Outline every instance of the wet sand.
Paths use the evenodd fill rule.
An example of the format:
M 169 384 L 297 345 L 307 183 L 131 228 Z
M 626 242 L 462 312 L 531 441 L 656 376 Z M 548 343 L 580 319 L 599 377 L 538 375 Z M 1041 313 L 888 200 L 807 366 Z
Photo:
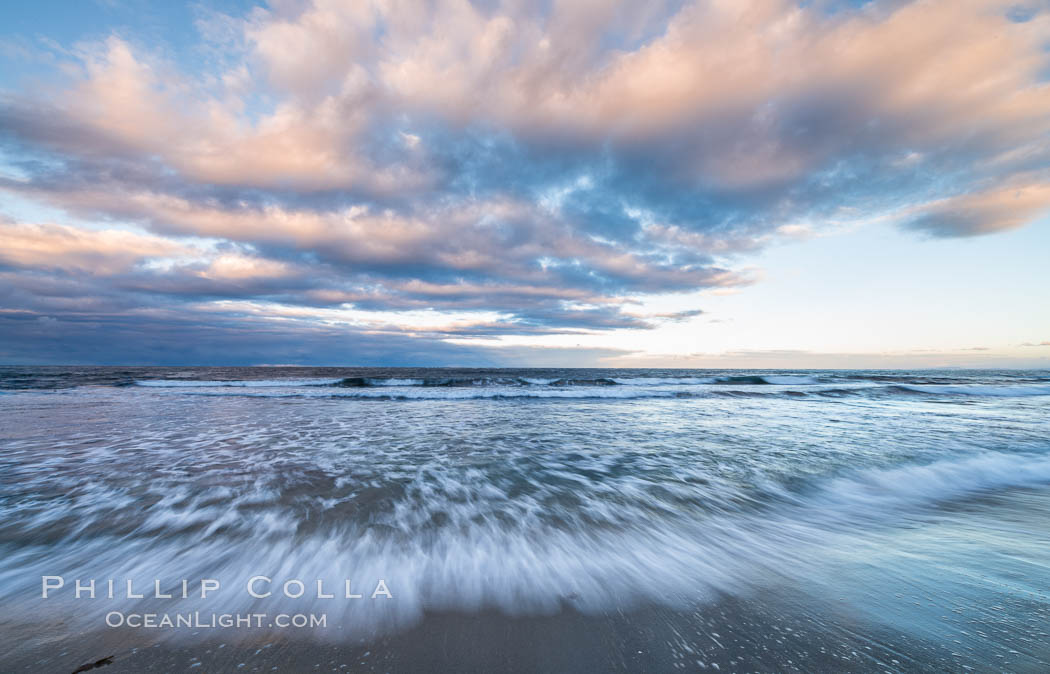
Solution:
M 366 643 L 339 643 L 330 635 L 325 641 L 274 633 L 249 637 L 231 630 L 211 638 L 200 634 L 180 641 L 148 642 L 148 630 L 117 629 L 52 638 L 43 635 L 62 626 L 4 629 L 7 644 L 18 643 L 4 658 L 2 670 L 14 672 L 170 672 L 366 671 L 371 672 L 475 672 L 688 671 L 833 672 L 962 671 L 962 664 L 976 665 L 975 651 L 960 644 L 936 644 L 867 624 L 844 612 L 812 612 L 812 608 L 766 597 L 743 599 L 728 597 L 690 613 L 656 608 L 591 617 L 568 609 L 554 616 L 513 618 L 494 613 L 469 614 L 432 613 L 410 630 Z M 997 662 L 1005 671 L 1045 671 L 1047 653 L 1017 655 L 1014 661 Z

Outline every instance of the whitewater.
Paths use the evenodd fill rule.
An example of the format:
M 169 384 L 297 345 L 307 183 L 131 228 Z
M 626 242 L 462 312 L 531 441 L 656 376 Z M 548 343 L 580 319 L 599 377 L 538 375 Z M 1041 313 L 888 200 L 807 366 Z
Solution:
M 830 649 L 861 634 L 870 651 L 906 633 L 910 642 L 875 662 L 858 655 L 852 668 L 881 671 L 923 666 L 1040 670 L 1048 655 L 1031 626 L 1048 617 L 1050 578 L 1050 371 L 790 371 L 351 369 L 317 368 L 1 368 L 0 381 L 0 625 L 71 633 L 97 630 L 112 610 L 224 611 L 327 613 L 327 628 L 303 630 L 295 639 L 322 644 L 356 643 L 364 650 L 427 625 L 434 615 L 493 616 L 492 620 L 533 621 L 574 614 L 594 623 L 655 612 L 675 617 L 676 633 L 727 602 L 746 602 L 758 614 L 821 620 L 808 652 Z M 222 589 L 210 595 L 79 600 L 68 588 L 41 601 L 43 576 L 107 580 L 165 591 L 185 580 L 222 579 Z M 312 587 L 373 589 L 380 579 L 393 595 L 385 601 L 319 597 Z M 246 580 L 264 575 L 277 591 L 260 598 L 244 591 Z M 184 631 L 149 638 L 183 645 L 211 637 Z M 309 591 L 291 598 L 279 589 L 287 579 L 300 579 Z

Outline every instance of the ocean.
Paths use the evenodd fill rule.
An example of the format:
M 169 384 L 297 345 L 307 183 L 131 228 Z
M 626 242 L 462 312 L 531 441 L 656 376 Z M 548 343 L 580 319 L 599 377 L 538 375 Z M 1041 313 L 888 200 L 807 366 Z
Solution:
M 97 661 L 108 671 L 651 671 L 1049 671 L 1050 659 L 1050 371 L 801 371 L 558 369 L 0 367 L 0 664 L 3 671 L 69 671 Z M 324 624 L 274 626 L 275 615 L 324 617 Z M 259 624 L 215 624 L 215 615 L 262 615 Z M 146 614 L 170 624 L 142 627 Z

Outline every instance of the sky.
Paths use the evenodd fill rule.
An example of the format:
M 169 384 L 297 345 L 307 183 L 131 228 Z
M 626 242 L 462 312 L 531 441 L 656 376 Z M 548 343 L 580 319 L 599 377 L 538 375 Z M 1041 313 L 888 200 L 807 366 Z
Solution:
M 226 364 L 794 368 L 1050 367 L 1050 2 L 993 1 L 678 0 L 653 2 L 273 0 L 178 3 L 137 0 L 42 1 L 0 4 L 0 364 Z

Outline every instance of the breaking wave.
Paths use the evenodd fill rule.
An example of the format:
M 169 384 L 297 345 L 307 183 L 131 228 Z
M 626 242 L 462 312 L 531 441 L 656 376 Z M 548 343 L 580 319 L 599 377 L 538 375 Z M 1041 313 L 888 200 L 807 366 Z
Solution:
M 315 386 L 328 386 L 335 385 L 341 380 L 335 379 L 279 379 L 267 380 L 263 379 L 255 380 L 218 380 L 164 379 L 162 380 L 135 380 L 135 385 L 144 387 L 161 388 L 207 388 L 211 387 L 222 388 L 297 388 Z
M 966 385 L 956 384 L 940 385 L 918 384 L 897 384 L 892 388 L 919 393 L 939 395 L 989 396 L 998 397 L 1017 397 L 1050 395 L 1050 385 L 1015 385 L 1011 386 L 995 385 Z
M 669 489 L 709 501 L 704 511 L 672 506 L 674 493 L 656 497 L 633 477 L 571 471 L 559 463 L 542 466 L 545 477 L 573 478 L 568 486 L 550 478 L 521 494 L 491 475 L 422 469 L 369 521 L 337 519 L 306 536 L 294 508 L 274 506 L 275 493 L 228 493 L 229 505 L 257 504 L 234 517 L 223 515 L 203 533 L 186 525 L 213 518 L 214 493 L 177 493 L 151 510 L 122 538 L 95 538 L 74 532 L 54 545 L 13 551 L 0 566 L 0 586 L 11 590 L 21 578 L 55 574 L 67 577 L 133 579 L 139 587 L 152 587 L 152 579 L 220 578 L 233 588 L 223 599 L 224 610 L 247 612 L 288 610 L 324 612 L 358 636 L 406 627 L 428 610 L 498 610 L 511 615 L 547 614 L 569 605 L 588 614 L 649 603 L 686 606 L 725 593 L 747 592 L 775 578 L 802 578 L 831 548 L 879 536 L 878 529 L 934 515 L 931 506 L 990 491 L 1050 484 L 1050 457 L 989 452 L 959 459 L 860 471 L 799 492 L 770 490 L 760 499 L 741 502 L 698 488 L 668 482 Z M 309 597 L 252 599 L 242 591 L 244 580 L 262 574 L 281 582 L 294 576 L 339 592 L 348 578 L 367 593 L 381 577 L 394 596 L 392 600 L 357 602 Z M 192 598 L 165 604 L 167 610 L 205 610 L 208 603 Z M 71 614 L 94 621 L 106 608 L 81 602 Z M 37 513 L 37 521 L 20 523 L 26 528 L 46 526 L 49 513 Z M 327 507 L 339 513 L 340 497 L 321 494 L 331 500 Z M 94 508 L 112 508 L 101 494 Z M 60 598 L 48 608 L 69 610 Z M 7 606 L 19 600 L 9 593 Z
M 516 377 L 445 377 L 411 378 L 350 377 L 335 379 L 216 380 L 139 380 L 134 383 L 139 386 L 158 388 L 302 388 L 317 387 L 354 389 L 400 387 L 435 388 L 561 388 L 626 386 L 631 387 L 720 386 L 809 386 L 823 383 L 814 377 L 794 375 L 748 375 L 744 376 L 698 377 L 561 377 L 554 378 Z M 502 394 L 511 397 L 546 397 L 548 394 L 514 394 Z M 484 394 L 477 397 L 493 397 L 493 394 Z M 565 397 L 557 393 L 548 397 Z M 632 397 L 614 394 L 610 397 Z M 592 394 L 597 398 L 606 394 Z M 651 395 L 665 395 L 660 392 Z
M 576 383 L 557 382 L 546 385 L 467 385 L 453 386 L 398 384 L 352 386 L 337 384 L 266 387 L 257 386 L 243 387 L 221 385 L 210 388 L 205 386 L 179 387 L 192 389 L 185 392 L 197 395 L 228 397 L 382 400 L 391 401 L 518 400 L 522 399 L 625 400 L 710 398 L 755 398 L 824 399 L 862 397 L 879 398 L 909 396 L 1029 397 L 1050 395 L 1050 386 L 911 386 L 864 383 L 848 384 L 745 385 L 727 386 L 687 383 L 678 384 Z M 251 388 L 250 392 L 236 389 Z

